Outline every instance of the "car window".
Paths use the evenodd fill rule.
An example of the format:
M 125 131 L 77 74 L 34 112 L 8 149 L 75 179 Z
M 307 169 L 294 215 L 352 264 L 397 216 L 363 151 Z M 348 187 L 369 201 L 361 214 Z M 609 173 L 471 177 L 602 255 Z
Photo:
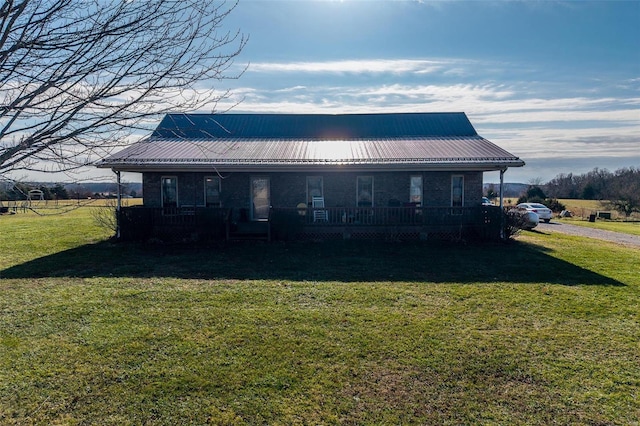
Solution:
M 532 204 L 530 205 L 534 208 L 545 208 L 547 207 L 541 204 Z

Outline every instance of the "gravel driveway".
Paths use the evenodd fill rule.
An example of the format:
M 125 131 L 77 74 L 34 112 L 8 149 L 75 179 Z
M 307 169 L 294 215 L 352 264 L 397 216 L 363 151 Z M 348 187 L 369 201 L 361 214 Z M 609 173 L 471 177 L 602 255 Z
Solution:
M 640 236 L 633 235 L 597 229 L 556 222 L 553 221 L 549 223 L 545 223 L 541 222 L 534 230 L 546 233 L 551 233 L 556 232 L 573 235 L 608 241 L 616 243 L 640 248 Z

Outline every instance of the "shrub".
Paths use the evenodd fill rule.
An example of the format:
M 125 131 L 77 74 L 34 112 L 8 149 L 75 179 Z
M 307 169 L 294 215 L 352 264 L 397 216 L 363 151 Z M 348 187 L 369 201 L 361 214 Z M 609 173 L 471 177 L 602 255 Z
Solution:
M 548 208 L 557 213 L 562 211 L 566 209 L 565 205 L 558 201 L 557 199 L 553 198 L 547 198 L 542 204 L 546 205 Z
M 511 240 L 521 232 L 523 228 L 524 224 L 524 217 L 517 209 L 509 208 L 504 211 L 505 218 L 504 223 L 504 236 L 505 240 Z

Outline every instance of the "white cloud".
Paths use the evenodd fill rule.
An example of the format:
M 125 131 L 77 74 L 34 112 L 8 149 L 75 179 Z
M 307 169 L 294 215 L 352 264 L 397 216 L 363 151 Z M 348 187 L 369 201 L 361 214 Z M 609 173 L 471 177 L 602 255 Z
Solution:
M 389 73 L 402 74 L 406 73 L 427 74 L 442 70 L 444 66 L 448 66 L 453 62 L 450 60 L 424 60 L 402 59 L 374 59 L 372 60 L 346 60 L 314 62 L 300 62 L 272 63 L 266 62 L 252 63 L 249 68 L 249 72 L 262 73 L 276 73 L 280 72 L 301 73 L 349 73 L 353 74 L 372 73 Z
M 540 165 L 546 159 L 561 158 L 569 164 L 572 160 L 588 170 L 594 167 L 612 167 L 614 159 L 637 158 L 640 144 L 640 98 L 588 97 L 527 97 L 516 85 L 494 84 L 460 84 L 430 85 L 392 84 L 363 87 L 345 86 L 296 86 L 277 90 L 249 92 L 235 111 L 290 113 L 348 113 L 462 111 L 466 113 L 480 134 L 510 152 L 529 162 Z M 551 179 L 559 172 L 572 172 L 571 168 L 555 171 L 551 167 L 543 172 L 543 179 Z M 519 175 L 536 172 L 521 171 Z

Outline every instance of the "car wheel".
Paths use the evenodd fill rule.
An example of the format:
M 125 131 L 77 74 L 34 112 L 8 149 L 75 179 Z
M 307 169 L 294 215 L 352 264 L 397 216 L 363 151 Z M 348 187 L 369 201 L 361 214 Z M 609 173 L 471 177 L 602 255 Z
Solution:
M 546 223 L 549 223 L 551 219 L 544 219 L 545 224 Z

